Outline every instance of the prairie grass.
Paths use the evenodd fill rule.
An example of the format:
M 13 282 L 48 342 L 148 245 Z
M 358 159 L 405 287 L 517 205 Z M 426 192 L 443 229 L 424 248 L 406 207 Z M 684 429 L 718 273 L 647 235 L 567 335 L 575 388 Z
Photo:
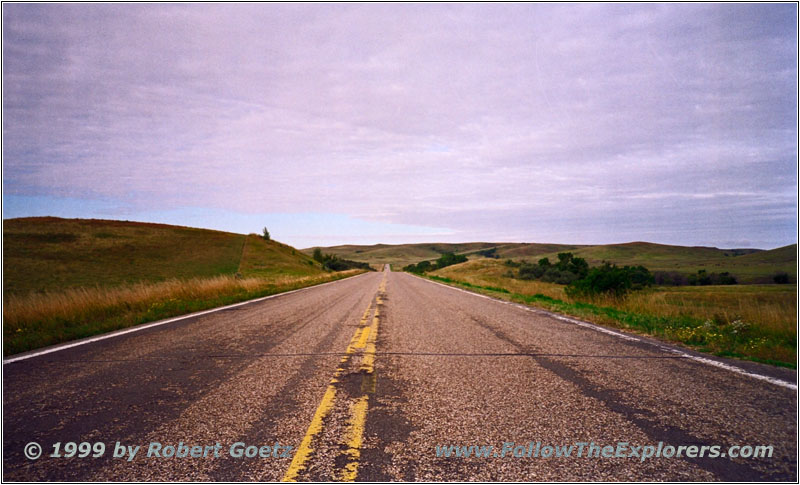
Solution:
M 357 274 L 363 271 L 354 270 L 342 272 L 303 276 L 277 275 L 268 278 L 260 277 L 239 278 L 228 275 L 183 280 L 173 279 L 156 283 L 145 282 L 115 287 L 85 287 L 53 292 L 5 295 L 3 309 L 4 355 L 20 352 L 174 316 L 326 282 Z
M 563 286 L 545 282 L 520 280 L 506 276 L 508 268 L 498 261 L 476 260 L 435 271 L 431 277 L 449 283 L 467 287 L 501 298 L 517 301 L 580 317 L 599 323 L 659 337 L 717 355 L 735 357 L 796 368 L 797 350 L 797 285 L 747 285 L 691 287 L 657 287 L 631 293 L 623 298 L 600 296 L 592 298 L 571 299 L 565 294 Z

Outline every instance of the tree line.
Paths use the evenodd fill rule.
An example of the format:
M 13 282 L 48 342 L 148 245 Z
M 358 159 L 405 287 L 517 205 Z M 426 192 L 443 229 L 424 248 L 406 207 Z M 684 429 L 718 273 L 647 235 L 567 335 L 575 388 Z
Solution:
M 403 266 L 403 271 L 421 274 L 430 271 L 434 271 L 449 266 L 467 261 L 468 258 L 464 255 L 458 255 L 451 252 L 444 252 L 438 259 L 433 262 L 429 261 L 423 261 L 416 264 L 410 264 L 404 267 Z
M 324 254 L 320 248 L 315 248 L 311 257 L 316 261 L 322 264 L 323 269 L 331 271 L 342 271 L 350 269 L 363 269 L 371 271 L 375 271 L 368 263 L 349 260 L 341 258 L 333 254 Z

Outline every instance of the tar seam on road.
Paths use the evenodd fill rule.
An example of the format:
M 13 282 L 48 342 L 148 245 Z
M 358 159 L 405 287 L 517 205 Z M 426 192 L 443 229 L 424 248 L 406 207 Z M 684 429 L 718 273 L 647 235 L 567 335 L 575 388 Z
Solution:
M 382 304 L 382 297 L 385 293 L 386 276 L 384 275 L 376 299 L 376 306 L 371 327 L 367 327 L 364 332 L 370 337 L 364 341 L 364 351 L 362 363 L 360 369 L 363 373 L 361 391 L 361 395 L 351 407 L 351 414 L 344 444 L 347 448 L 345 452 L 349 460 L 343 469 L 338 475 L 334 474 L 332 478 L 347 482 L 352 482 L 356 479 L 359 465 L 360 453 L 368 408 L 369 395 L 375 391 L 375 382 L 374 361 L 376 350 L 376 341 L 378 333 L 380 308 Z
M 220 307 L 184 315 L 143 325 L 139 325 L 126 329 L 112 332 L 93 337 L 51 347 L 16 357 L 13 357 L 2 360 L 4 365 L 67 349 L 100 341 L 151 328 L 220 311 L 250 304 L 256 303 L 270 299 L 316 288 L 358 277 L 369 273 L 363 273 L 358 275 L 307 287 L 258 298 Z
M 314 438 L 322 432 L 325 418 L 329 415 L 335 404 L 339 379 L 357 349 L 363 349 L 363 358 L 360 370 L 364 373 L 361 386 L 362 394 L 350 407 L 350 415 L 343 442 L 346 448 L 344 452 L 347 462 L 343 469 L 332 473 L 332 479 L 343 481 L 355 481 L 357 474 L 368 406 L 368 394 L 374 392 L 375 379 L 374 370 L 375 344 L 378 333 L 380 308 L 385 290 L 386 276 L 384 275 L 375 298 L 371 299 L 349 344 L 334 374 L 303 438 L 295 453 L 292 461 L 281 481 L 288 482 L 297 481 L 302 471 L 306 469 L 314 450 L 312 446 Z M 373 301 L 375 308 L 371 326 L 366 326 L 367 321 L 373 307 Z
M 419 276 L 421 280 L 447 288 L 515 307 L 523 310 L 548 316 L 563 321 L 610 335 L 624 340 L 642 343 L 652 346 L 664 352 L 672 353 L 679 357 L 689 359 L 707 365 L 723 369 L 749 377 L 760 380 L 795 391 L 799 390 L 798 386 L 790 382 L 764 375 L 751 372 L 733 365 L 707 358 L 690 354 L 678 349 L 662 344 L 655 343 L 650 341 L 605 328 L 598 325 L 553 313 L 548 311 L 494 298 L 474 292 L 433 281 Z

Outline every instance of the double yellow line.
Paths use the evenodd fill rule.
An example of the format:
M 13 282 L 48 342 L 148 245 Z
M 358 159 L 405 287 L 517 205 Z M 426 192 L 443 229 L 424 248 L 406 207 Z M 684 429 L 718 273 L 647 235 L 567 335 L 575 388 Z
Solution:
M 300 473 L 307 468 L 307 464 L 313 453 L 312 442 L 322 432 L 324 419 L 329 415 L 335 404 L 339 380 L 356 351 L 362 351 L 362 361 L 359 369 L 363 376 L 360 396 L 350 405 L 348 425 L 343 441 L 346 449 L 347 462 L 343 469 L 334 471 L 331 478 L 335 480 L 354 481 L 357 476 L 360 454 L 368 407 L 369 394 L 375 391 L 374 363 L 379 323 L 380 308 L 383 302 L 382 297 L 385 293 L 386 278 L 385 274 L 377 294 L 363 313 L 358 327 L 347 347 L 305 434 L 282 481 L 296 481 Z M 367 322 L 374 303 L 375 309 L 371 324 L 367 327 Z

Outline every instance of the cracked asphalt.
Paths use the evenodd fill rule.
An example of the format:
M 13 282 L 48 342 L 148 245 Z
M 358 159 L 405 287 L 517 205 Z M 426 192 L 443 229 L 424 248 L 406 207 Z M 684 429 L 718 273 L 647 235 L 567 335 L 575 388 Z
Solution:
M 719 360 L 790 384 L 784 386 L 720 368 L 665 350 L 645 339 L 628 340 L 510 304 L 456 290 L 404 273 L 385 272 L 368 274 L 3 365 L 3 481 L 278 481 L 285 479 L 328 481 L 348 477 L 369 481 L 797 481 L 797 396 L 795 371 Z M 500 455 L 504 446 L 559 447 L 585 443 L 616 447 L 620 441 L 631 447 L 718 447 L 725 454 L 731 446 L 772 446 L 771 458 L 700 457 L 580 456 L 556 457 Z M 218 446 L 218 456 L 182 457 L 146 456 L 151 443 L 182 448 Z M 72 442 L 105 443 L 102 457 L 52 457 L 55 444 Z M 443 457 L 436 452 L 451 446 L 494 446 L 488 456 Z M 40 444 L 44 453 L 34 461 L 23 454 L 30 441 Z M 117 445 L 140 447 L 135 456 L 113 457 Z M 232 457 L 232 444 L 243 443 L 255 456 Z

